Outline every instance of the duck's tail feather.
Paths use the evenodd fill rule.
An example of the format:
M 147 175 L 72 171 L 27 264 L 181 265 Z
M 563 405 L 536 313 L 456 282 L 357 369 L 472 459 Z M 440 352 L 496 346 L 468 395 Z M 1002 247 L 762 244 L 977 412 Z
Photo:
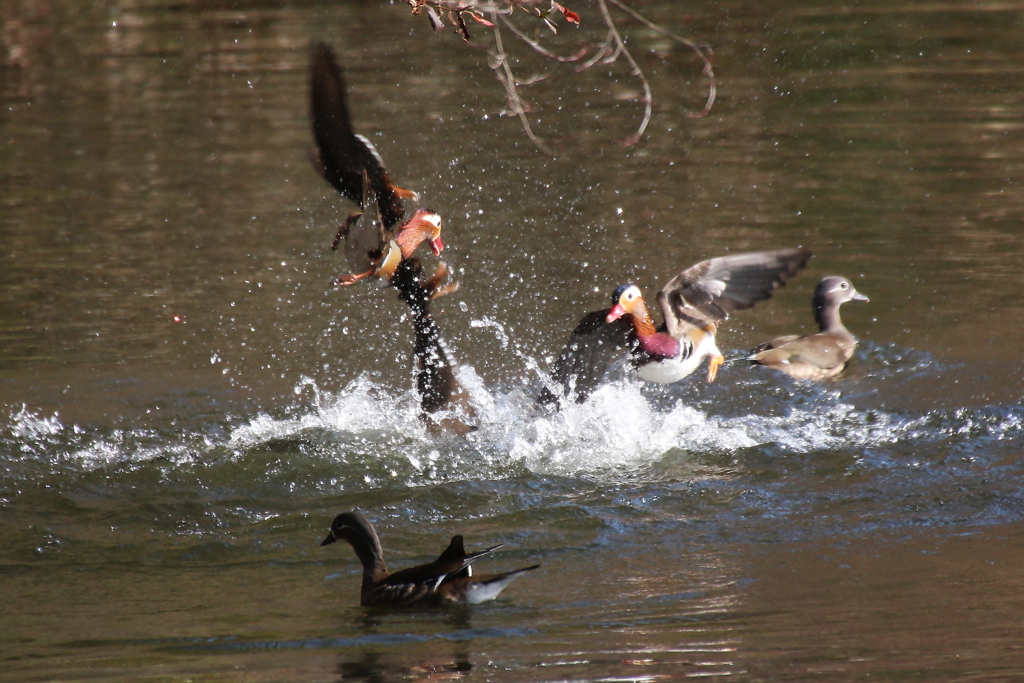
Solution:
M 492 576 L 479 578 L 467 589 L 465 602 L 472 604 L 477 604 L 495 599 L 513 580 L 523 573 L 537 569 L 541 565 L 538 564 Z

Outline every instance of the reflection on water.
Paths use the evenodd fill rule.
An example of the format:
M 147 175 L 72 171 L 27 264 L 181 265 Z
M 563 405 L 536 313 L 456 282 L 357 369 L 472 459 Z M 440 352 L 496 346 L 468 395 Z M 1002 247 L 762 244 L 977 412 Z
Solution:
M 447 633 L 439 633 L 433 638 L 407 638 L 408 643 L 429 642 L 430 657 L 414 665 L 408 665 L 410 658 L 406 656 L 395 661 L 394 650 L 386 646 L 396 644 L 395 636 L 389 635 L 393 630 L 382 615 L 371 612 L 362 614 L 359 618 L 365 634 L 356 655 L 344 651 L 337 670 L 343 680 L 369 681 L 384 680 L 397 676 L 443 680 L 456 679 L 472 671 L 473 667 L 466 643 L 478 638 L 499 637 L 505 634 L 476 632 L 471 627 L 471 611 L 463 606 L 436 612 L 432 621 L 434 627 L 446 627 L 453 629 Z
M 655 91 L 650 135 L 628 151 L 613 142 L 632 131 L 639 107 L 622 66 L 580 74 L 558 67 L 528 90 L 538 131 L 577 151 L 557 160 L 540 154 L 501 111 L 505 103 L 479 51 L 448 35 L 435 36 L 401 4 L 70 3 L 25 0 L 0 5 L 0 235 L 0 505 L 4 680 L 82 679 L 645 680 L 686 676 L 797 680 L 871 677 L 1019 678 L 1021 463 L 1023 354 L 1018 327 L 1022 213 L 1018 11 L 995 5 L 891 6 L 747 5 L 646 3 L 650 18 L 714 47 L 720 99 L 707 119 L 687 118 L 704 95 L 690 55 L 651 32 L 623 27 Z M 644 387 L 625 375 L 558 415 L 537 415 L 532 401 L 574 323 L 626 279 L 651 292 L 686 265 L 722 252 L 802 245 L 817 257 L 777 298 L 728 322 L 718 337 L 727 353 L 812 325 L 807 303 L 819 276 L 850 275 L 873 299 L 843 318 L 861 341 L 853 367 L 838 382 L 809 386 L 766 372 L 727 367 L 716 382 Z M 418 190 L 446 220 L 446 254 L 463 287 L 439 302 L 438 320 L 480 417 L 481 429 L 465 440 L 432 437 L 417 418 L 404 305 L 386 290 L 330 286 L 342 264 L 327 247 L 347 206 L 309 167 L 305 72 L 310 40 L 327 39 L 346 63 L 357 126 L 380 148 L 397 183 Z M 456 532 L 482 546 L 506 543 L 490 560 L 499 568 L 543 563 L 494 602 L 467 610 L 374 612 L 357 607 L 360 569 L 355 557 L 317 546 L 335 513 L 363 508 L 376 524 L 395 569 L 427 561 Z M 602 39 L 582 6 L 583 27 L 557 36 L 569 42 Z M 548 68 L 523 56 L 521 73 Z

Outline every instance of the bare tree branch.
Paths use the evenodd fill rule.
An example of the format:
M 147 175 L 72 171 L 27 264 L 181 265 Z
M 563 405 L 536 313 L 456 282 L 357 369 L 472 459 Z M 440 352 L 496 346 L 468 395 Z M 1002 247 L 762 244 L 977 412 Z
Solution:
M 589 50 L 589 46 L 585 45 L 579 52 L 572 56 L 565 57 L 555 54 L 527 36 L 521 31 L 508 19 L 503 15 L 499 15 L 502 21 L 517 37 L 542 55 L 550 59 L 560 62 L 572 62 L 577 61 L 583 57 Z
M 635 75 L 640 79 L 644 89 L 644 97 L 645 109 L 643 118 L 635 134 L 622 141 L 625 146 L 633 146 L 640 140 L 650 121 L 652 112 L 652 95 L 649 83 L 636 61 L 626 47 L 609 13 L 605 0 L 597 0 L 607 25 L 617 44 L 619 50 L 626 58 L 632 67 Z M 618 55 L 613 55 L 611 59 Z
M 524 107 L 516 86 L 516 81 L 508 61 L 508 56 L 504 51 L 500 29 L 497 22 L 497 10 L 490 10 L 494 25 L 492 29 L 495 41 L 494 63 L 492 67 L 506 91 L 506 98 L 511 109 L 519 118 L 527 136 L 541 151 L 552 156 L 559 156 L 538 138 L 533 132 Z
M 509 110 L 518 117 L 529 139 L 546 154 L 556 155 L 533 131 L 528 117 L 529 105 L 522 99 L 518 88 L 543 80 L 547 76 L 536 76 L 526 81 L 517 81 L 504 45 L 499 23 L 509 29 L 514 36 L 544 58 L 559 62 L 577 62 L 583 59 L 592 47 L 596 47 L 594 54 L 575 68 L 579 72 L 598 64 L 611 64 L 623 55 L 643 88 L 644 115 L 636 131 L 621 142 L 627 146 L 638 144 L 650 123 L 653 110 L 653 96 L 649 81 L 628 48 L 609 11 L 609 3 L 642 25 L 691 49 L 703 63 L 702 73 L 708 81 L 708 95 L 704 108 L 699 112 L 688 112 L 688 116 L 694 118 L 706 116 L 715 102 L 717 91 L 711 48 L 680 37 L 646 18 L 619 0 L 596 0 L 608 31 L 605 40 L 595 46 L 587 44 L 574 55 L 561 56 L 532 39 L 511 20 L 516 8 L 543 22 L 554 33 L 558 33 L 554 18 L 579 25 L 580 16 L 553 0 L 406 0 L 416 15 L 424 8 L 434 29 L 439 30 L 440 12 L 446 12 L 456 32 L 468 43 L 471 38 L 463 14 L 490 28 L 494 37 L 494 44 L 490 51 L 489 65 L 504 88 Z
M 632 9 L 626 6 L 619 0 L 606 0 L 652 30 L 672 39 L 690 48 L 701 60 L 703 64 L 703 73 L 709 80 L 709 94 L 707 102 L 702 112 L 696 114 L 690 113 L 690 117 L 702 117 L 708 115 L 716 97 L 716 83 L 711 58 L 713 54 L 710 46 L 697 44 L 672 33 L 653 23 Z

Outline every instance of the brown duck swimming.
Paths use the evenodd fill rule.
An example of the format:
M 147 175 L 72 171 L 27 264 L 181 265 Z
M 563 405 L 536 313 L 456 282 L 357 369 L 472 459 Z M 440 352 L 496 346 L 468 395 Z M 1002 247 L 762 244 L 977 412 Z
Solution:
M 534 565 L 502 574 L 474 577 L 471 564 L 479 558 L 502 546 L 498 545 L 473 553 L 465 553 L 462 536 L 453 537 L 448 547 L 434 562 L 402 570 L 392 574 L 388 572 L 379 540 L 373 525 L 361 512 L 351 511 L 339 515 L 333 520 L 329 535 L 322 541 L 321 547 L 343 539 L 353 547 L 363 566 L 361 606 L 400 606 L 461 603 L 474 604 L 492 600 L 521 573 L 535 569 L 540 565 Z
M 609 367 L 629 351 L 632 364 L 640 378 L 650 382 L 667 383 L 677 382 L 694 372 L 707 357 L 711 358 L 706 380 L 713 381 L 724 358 L 717 347 L 715 337 L 718 326 L 731 312 L 746 309 L 770 297 L 775 288 L 781 286 L 805 265 L 812 255 L 808 249 L 799 248 L 723 256 L 700 262 L 677 275 L 656 296 L 665 322 L 657 328 L 636 285 L 622 285 L 613 292 L 612 308 L 593 312 L 582 318 L 554 366 L 553 377 L 561 386 L 565 397 L 574 391 L 577 402 L 583 402 L 596 387 Z M 543 404 L 558 402 L 550 391 L 545 391 L 538 400 Z
M 764 343 L 752 350 L 745 360 L 781 371 L 797 379 L 822 380 L 834 377 L 841 373 L 852 356 L 857 346 L 857 340 L 842 323 L 839 311 L 840 306 L 847 301 L 869 301 L 868 297 L 858 292 L 847 278 L 836 276 L 822 278 L 816 288 L 811 302 L 820 331 L 816 334 L 783 336 Z

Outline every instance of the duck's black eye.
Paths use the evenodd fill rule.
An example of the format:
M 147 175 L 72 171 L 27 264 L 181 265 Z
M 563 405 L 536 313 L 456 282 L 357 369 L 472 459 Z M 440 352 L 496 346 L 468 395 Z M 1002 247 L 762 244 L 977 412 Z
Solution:
M 847 282 L 842 282 L 841 285 L 840 285 L 842 289 L 847 289 L 849 285 L 848 284 Z

